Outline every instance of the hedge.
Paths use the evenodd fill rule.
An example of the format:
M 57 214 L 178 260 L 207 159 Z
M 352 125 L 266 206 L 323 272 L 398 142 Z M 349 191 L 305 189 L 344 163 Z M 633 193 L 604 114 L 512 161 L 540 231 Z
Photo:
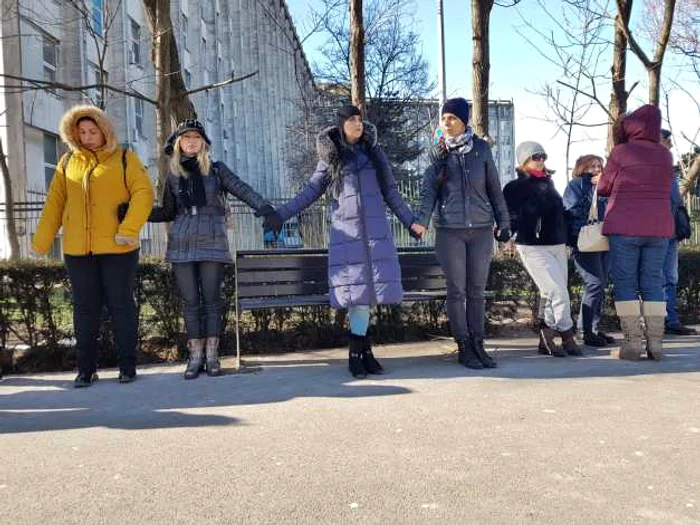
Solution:
M 75 362 L 69 282 L 62 262 L 24 261 L 18 264 L 0 263 L 0 347 L 6 372 L 9 368 L 23 372 L 74 369 Z M 251 353 L 332 347 L 344 344 L 347 336 L 345 314 L 324 305 L 245 312 L 242 317 L 241 346 L 243 353 Z M 185 355 L 185 337 L 179 297 L 169 265 L 159 260 L 143 260 L 139 267 L 135 294 L 139 316 L 140 362 L 155 362 L 182 359 Z M 520 325 L 533 321 L 538 299 L 536 288 L 518 260 L 506 258 L 493 260 L 487 288 L 496 294 L 488 303 L 487 328 L 492 335 L 518 321 Z M 374 313 L 372 336 L 378 343 L 426 339 L 432 335 L 448 335 L 449 331 L 442 300 L 377 308 Z M 678 292 L 681 317 L 687 323 L 697 323 L 700 310 L 700 250 L 683 248 L 680 255 Z M 223 283 L 224 323 L 221 348 L 224 354 L 235 352 L 235 324 L 233 302 L 235 288 L 233 266 L 227 266 Z M 105 312 L 100 335 L 100 366 L 115 366 L 116 353 L 110 326 Z M 573 312 L 577 312 L 580 302 L 581 280 L 571 265 L 570 288 Z M 607 293 L 603 322 L 606 328 L 614 329 L 616 322 L 611 294 Z M 15 347 L 23 350 L 12 356 Z

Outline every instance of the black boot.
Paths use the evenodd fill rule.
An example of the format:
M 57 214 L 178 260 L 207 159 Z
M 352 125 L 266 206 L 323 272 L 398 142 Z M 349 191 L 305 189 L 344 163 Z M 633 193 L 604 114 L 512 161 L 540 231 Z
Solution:
M 470 340 L 472 348 L 480 361 L 483 364 L 484 368 L 496 368 L 498 365 L 489 354 L 485 351 L 483 337 L 477 336 L 472 336 Z
M 477 356 L 472 347 L 470 340 L 465 339 L 463 340 L 457 340 L 458 350 L 458 362 L 464 366 L 471 369 L 483 369 L 484 366 Z
M 363 379 L 367 377 L 367 371 L 363 362 L 363 351 L 365 338 L 351 333 L 349 337 L 349 369 L 354 378 Z
M 369 374 L 383 374 L 384 370 L 382 366 L 374 356 L 372 350 L 370 340 L 368 336 L 365 336 L 362 354 L 362 361 L 366 371 Z

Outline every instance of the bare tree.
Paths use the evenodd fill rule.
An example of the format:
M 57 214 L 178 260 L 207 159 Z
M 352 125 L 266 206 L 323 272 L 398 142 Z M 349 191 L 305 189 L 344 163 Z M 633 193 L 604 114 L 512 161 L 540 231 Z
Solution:
M 415 5 L 412 0 L 368 0 L 363 8 L 365 35 L 365 63 L 366 115 L 377 127 L 378 135 L 399 177 L 408 174 L 402 168 L 421 154 L 423 147 L 418 135 L 430 124 L 429 119 L 421 120 L 414 119 L 409 108 L 423 102 L 434 87 L 428 73 L 428 65 L 420 52 L 421 38 L 413 29 L 412 11 Z M 328 37 L 320 49 L 320 60 L 314 64 L 315 75 L 323 93 L 318 110 L 327 122 L 329 115 L 329 106 L 351 99 L 350 33 L 347 9 L 342 6 L 329 11 L 322 25 L 322 33 Z M 329 6 L 334 0 L 324 0 L 324 6 Z
M 664 56 L 667 48 L 673 23 L 676 0 L 663 0 L 664 12 L 659 34 L 657 38 L 653 57 L 649 58 L 637 41 L 630 28 L 629 17 L 619 16 L 616 20 L 628 43 L 630 48 L 646 68 L 648 75 L 649 103 L 658 106 L 660 101 L 661 74 Z M 616 0 L 619 14 L 632 7 L 632 0 Z
M 8 259 L 12 261 L 19 259 L 20 255 L 20 251 L 19 242 L 14 211 L 14 199 L 12 191 L 12 182 L 6 156 L 4 150 L 2 139 L 0 137 L 0 173 L 1 171 L 5 195 L 5 200 L 4 204 L 9 244 L 9 255 Z
M 472 126 L 477 135 L 487 137 L 489 132 L 488 119 L 490 60 L 489 35 L 491 14 L 494 4 L 506 7 L 517 5 L 521 0 L 505 0 L 500 3 L 493 0 L 471 0 L 472 26 L 473 51 L 472 66 L 473 75 L 472 114 Z
M 576 141 L 590 139 L 588 132 L 593 128 L 608 126 L 609 109 L 598 94 L 610 80 L 602 71 L 603 55 L 609 50 L 609 41 L 603 37 L 603 32 L 609 28 L 608 18 L 592 9 L 595 0 L 577 0 L 575 4 L 563 2 L 558 10 L 552 12 L 542 0 L 538 0 L 540 8 L 558 32 L 543 29 L 541 23 L 534 24 L 529 17 L 521 16 L 526 25 L 526 31 L 518 31 L 523 38 L 532 45 L 542 58 L 555 66 L 558 71 L 558 78 L 552 82 L 548 82 L 534 93 L 544 97 L 548 107 L 548 117 L 557 127 L 557 133 L 562 133 L 566 138 L 566 172 L 568 180 L 571 169 L 571 146 Z
M 363 5 L 363 0 L 350 0 L 350 30 L 351 34 L 350 41 L 351 88 L 352 96 L 352 103 L 364 112 L 366 103 L 365 82 L 365 67 Z

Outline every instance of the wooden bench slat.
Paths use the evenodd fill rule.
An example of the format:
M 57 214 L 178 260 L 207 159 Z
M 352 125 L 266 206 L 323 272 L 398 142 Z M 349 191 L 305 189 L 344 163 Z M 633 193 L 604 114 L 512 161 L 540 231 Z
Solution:
M 314 268 L 325 269 L 328 265 L 326 256 L 318 256 L 314 255 L 308 256 L 300 256 L 295 256 L 246 257 L 236 260 L 237 268 L 239 274 L 246 271 L 262 269 L 266 270 L 270 269 L 285 269 Z
M 327 282 L 328 278 L 327 271 L 324 269 L 308 268 L 310 269 L 276 269 L 269 271 L 264 270 L 240 272 L 238 276 L 239 280 L 239 286 L 250 284 L 267 284 L 293 282 Z
M 238 298 L 261 298 L 283 296 L 299 296 L 323 294 L 328 294 L 328 283 L 325 281 L 321 283 L 303 283 L 305 282 L 280 284 L 239 286 L 238 289 Z

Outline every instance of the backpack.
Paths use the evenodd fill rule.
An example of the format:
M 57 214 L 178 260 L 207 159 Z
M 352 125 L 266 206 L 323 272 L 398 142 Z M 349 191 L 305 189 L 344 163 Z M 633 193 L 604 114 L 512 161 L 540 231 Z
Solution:
M 675 237 L 677 241 L 682 241 L 690 238 L 692 233 L 690 217 L 685 205 L 680 205 L 677 210 L 674 217 L 675 225 Z

